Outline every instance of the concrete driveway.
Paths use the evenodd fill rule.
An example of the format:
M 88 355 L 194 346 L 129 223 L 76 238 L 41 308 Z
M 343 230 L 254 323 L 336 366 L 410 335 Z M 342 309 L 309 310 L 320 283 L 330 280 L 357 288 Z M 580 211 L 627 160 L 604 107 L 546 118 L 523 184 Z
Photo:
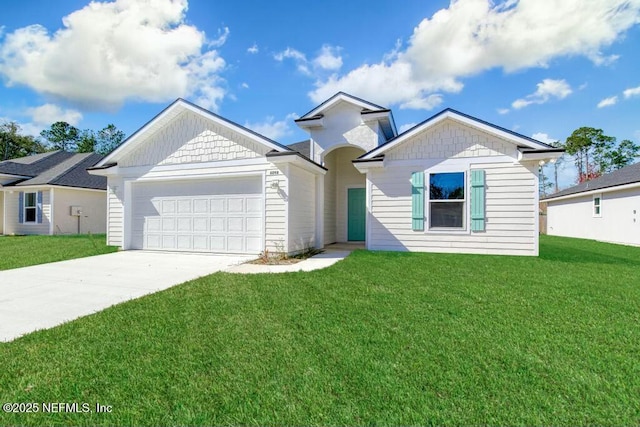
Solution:
M 125 251 L 115 253 L 10 270 L 0 271 L 0 342 L 6 342 L 39 329 L 46 329 L 77 318 L 100 311 L 112 305 L 165 289 L 192 279 L 227 269 L 256 257 L 244 256 L 170 253 L 139 251 Z

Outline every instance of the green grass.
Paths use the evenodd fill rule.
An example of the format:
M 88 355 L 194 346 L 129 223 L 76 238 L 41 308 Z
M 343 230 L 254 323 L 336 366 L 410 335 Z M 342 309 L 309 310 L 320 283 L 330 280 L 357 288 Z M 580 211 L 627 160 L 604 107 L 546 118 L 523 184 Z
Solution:
M 0 414 L 0 424 L 53 425 L 428 425 L 638 425 L 640 421 L 640 249 L 581 240 L 542 236 L 540 258 L 430 254 L 357 252 L 329 269 L 314 272 L 247 276 L 221 273 L 202 278 L 50 330 L 38 332 L 0 346 L 0 402 L 97 402 L 114 407 L 109 414 Z
M 4 270 L 52 262 L 97 255 L 117 251 L 116 247 L 106 245 L 105 234 L 96 235 L 67 235 L 45 236 L 0 236 L 0 270 Z

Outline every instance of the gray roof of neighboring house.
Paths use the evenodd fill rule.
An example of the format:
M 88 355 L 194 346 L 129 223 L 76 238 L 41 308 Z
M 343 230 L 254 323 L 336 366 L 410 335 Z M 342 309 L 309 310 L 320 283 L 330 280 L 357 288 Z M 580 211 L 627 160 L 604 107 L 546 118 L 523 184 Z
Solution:
M 4 186 L 56 185 L 70 187 L 106 190 L 106 178 L 89 174 L 86 169 L 99 161 L 104 156 L 93 153 L 71 153 L 63 151 L 54 151 L 0 162 L 0 174 L 15 175 L 17 180 Z
M 307 158 L 310 158 L 310 140 L 306 140 L 300 142 L 288 145 L 290 149 L 298 152 Z
M 550 200 L 556 198 L 595 190 L 602 189 L 640 182 L 640 163 L 635 163 L 592 180 L 585 182 L 550 195 L 542 200 Z

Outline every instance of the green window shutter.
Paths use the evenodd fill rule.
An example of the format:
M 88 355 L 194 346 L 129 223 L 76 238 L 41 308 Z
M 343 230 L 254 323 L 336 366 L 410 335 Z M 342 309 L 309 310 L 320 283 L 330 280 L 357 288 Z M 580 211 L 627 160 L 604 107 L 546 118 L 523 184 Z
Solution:
M 420 231 L 424 230 L 424 172 L 414 172 L 412 175 L 412 229 L 415 231 Z
M 42 217 L 43 197 L 43 192 L 38 190 L 37 195 L 36 211 L 37 213 L 37 223 L 42 223 Z
M 484 170 L 471 170 L 471 230 L 476 232 L 485 230 L 485 172 Z

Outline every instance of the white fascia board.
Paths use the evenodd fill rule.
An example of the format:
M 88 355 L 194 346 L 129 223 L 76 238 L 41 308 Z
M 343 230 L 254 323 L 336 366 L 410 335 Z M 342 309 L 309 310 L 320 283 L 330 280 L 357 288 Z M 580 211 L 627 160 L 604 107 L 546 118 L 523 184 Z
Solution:
M 316 128 L 320 128 L 324 127 L 323 117 L 318 118 L 314 119 L 296 120 L 295 122 L 299 127 L 305 129 Z
M 275 165 L 293 164 L 296 166 L 313 173 L 317 174 L 326 175 L 327 170 L 316 164 L 304 159 L 297 154 L 293 154 L 289 155 L 284 155 L 269 157 L 268 161 Z
M 321 104 L 311 111 L 305 114 L 301 119 L 304 119 L 304 117 L 312 117 L 319 114 L 324 111 L 332 107 L 339 102 L 343 101 L 351 104 L 356 105 L 364 109 L 380 108 L 374 104 L 366 102 L 362 100 L 353 97 L 344 93 L 340 92 L 328 100 Z
M 365 113 L 361 113 L 361 116 L 364 122 L 380 121 L 385 120 L 389 120 L 390 111 L 381 111 L 381 112 Z
M 394 140 L 387 144 L 382 145 L 366 154 L 362 159 L 369 159 L 388 151 L 408 140 L 420 133 L 446 120 L 450 119 L 464 124 L 513 143 L 516 145 L 522 145 L 534 149 L 548 149 L 549 147 L 543 144 L 537 144 L 528 139 L 520 137 L 511 133 L 489 125 L 480 121 L 458 114 L 453 111 L 446 111 L 427 121 L 400 135 Z
M 94 169 L 87 169 L 87 172 L 92 175 L 108 177 L 111 176 L 115 176 L 119 175 L 120 171 L 120 169 L 116 164 L 108 168 Z
M 385 163 L 383 159 L 380 159 L 380 160 L 364 162 L 352 162 L 353 166 L 361 173 L 367 173 L 369 170 L 374 169 L 380 169 L 384 167 Z
M 552 196 L 543 200 L 539 200 L 542 202 L 553 203 L 553 202 L 565 200 L 575 198 L 597 194 L 614 192 L 618 191 L 622 191 L 630 189 L 640 188 L 640 182 L 639 182 L 609 187 L 595 189 L 567 195 L 554 198 Z
M 120 158 L 133 150 L 139 142 L 144 140 L 148 134 L 153 133 L 183 112 L 190 111 L 221 126 L 223 126 L 251 140 L 274 150 L 281 152 L 286 148 L 239 125 L 222 118 L 182 99 L 178 99 L 158 115 L 133 134 L 133 135 L 117 148 L 100 161 L 95 167 L 100 167 L 111 162 L 116 162 Z
M 561 157 L 564 153 L 564 151 L 553 151 L 551 152 L 540 151 L 536 152 L 519 152 L 518 156 L 518 160 L 520 163 L 529 162 L 537 162 L 542 161 L 546 162 L 550 161 L 554 161 Z

